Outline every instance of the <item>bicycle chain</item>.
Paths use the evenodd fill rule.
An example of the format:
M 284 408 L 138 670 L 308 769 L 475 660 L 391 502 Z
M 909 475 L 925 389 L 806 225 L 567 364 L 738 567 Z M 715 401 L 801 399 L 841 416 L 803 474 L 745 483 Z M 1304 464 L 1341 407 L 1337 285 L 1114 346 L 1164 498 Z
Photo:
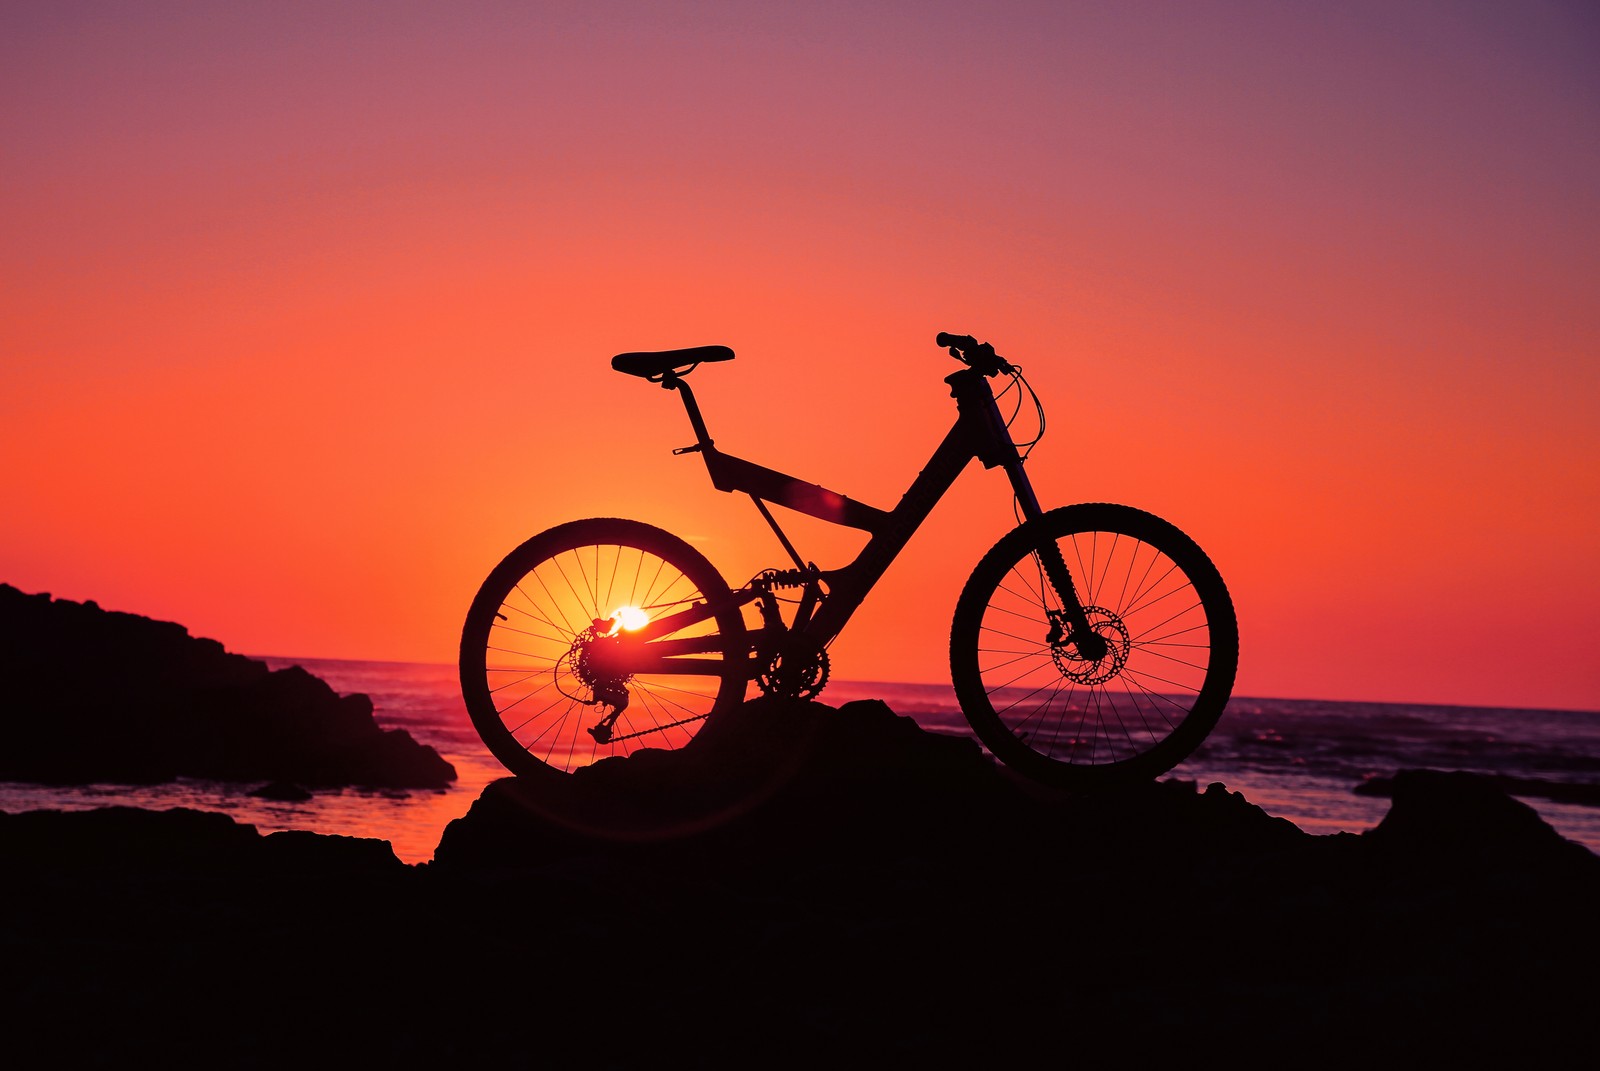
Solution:
M 702 714 L 664 725 L 654 726 L 648 729 L 640 730 L 629 734 L 612 736 L 607 743 L 614 744 L 681 726 L 707 718 L 709 714 Z

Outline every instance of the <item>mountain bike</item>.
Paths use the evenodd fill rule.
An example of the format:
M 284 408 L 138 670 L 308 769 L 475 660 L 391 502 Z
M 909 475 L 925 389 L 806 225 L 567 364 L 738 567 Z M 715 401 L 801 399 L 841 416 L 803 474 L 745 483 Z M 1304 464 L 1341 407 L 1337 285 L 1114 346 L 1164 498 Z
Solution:
M 1024 466 L 1044 432 L 1044 408 L 1019 368 L 970 336 L 940 333 L 935 341 L 964 366 L 944 378 L 957 407 L 957 420 L 894 508 L 883 510 L 720 450 L 711 435 L 686 377 L 702 365 L 733 360 L 733 350 L 719 346 L 618 354 L 612 369 L 678 393 L 696 439 L 673 454 L 699 454 L 717 491 L 748 494 L 789 560 L 734 589 L 697 549 L 660 528 L 634 520 L 592 517 L 551 527 L 517 547 L 491 572 L 468 609 L 458 662 L 463 695 L 473 723 L 490 751 L 513 773 L 564 772 L 638 748 L 680 748 L 706 722 L 743 703 L 752 682 L 764 694 L 809 700 L 822 692 L 830 675 L 829 645 L 970 461 L 1005 472 L 1014 491 L 1017 525 L 981 557 L 956 602 L 948 659 L 956 697 L 976 737 L 998 760 L 1040 783 L 1069 790 L 1091 790 L 1160 776 L 1194 752 L 1219 720 L 1234 684 L 1239 644 L 1235 610 L 1219 572 L 1192 539 L 1165 520 L 1128 506 L 1096 502 L 1043 510 Z M 769 504 L 867 533 L 867 541 L 851 563 L 824 570 L 800 556 Z M 1037 435 L 1020 445 L 1010 434 L 1027 398 L 1033 403 Z

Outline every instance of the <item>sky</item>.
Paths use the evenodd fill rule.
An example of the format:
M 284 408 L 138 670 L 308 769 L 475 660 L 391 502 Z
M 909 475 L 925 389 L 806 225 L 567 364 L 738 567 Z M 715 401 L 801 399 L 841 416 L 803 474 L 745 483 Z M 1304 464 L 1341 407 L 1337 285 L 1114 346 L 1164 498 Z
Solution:
M 1201 543 L 1229 583 L 1241 621 L 1240 696 L 1600 709 L 1600 9 L 1582 2 L 1124 3 L 91 3 L 9 0 L 0 24 L 0 582 L 169 620 L 249 654 L 451 662 L 475 588 L 503 555 L 539 530 L 578 516 L 633 516 L 686 536 L 735 584 L 785 559 L 748 500 L 714 491 L 696 458 L 670 454 L 692 438 L 676 398 L 608 368 L 614 352 L 722 343 L 738 354 L 692 379 L 720 448 L 889 509 L 953 420 L 936 332 L 972 333 L 1024 368 L 1049 417 L 1028 469 L 1043 503 L 1121 501 L 1167 517 Z M 949 616 L 970 567 L 1013 523 L 1005 479 L 972 467 L 834 644 L 834 675 L 852 680 L 946 681 Z M 838 566 L 861 543 L 798 517 L 789 531 L 809 559 Z

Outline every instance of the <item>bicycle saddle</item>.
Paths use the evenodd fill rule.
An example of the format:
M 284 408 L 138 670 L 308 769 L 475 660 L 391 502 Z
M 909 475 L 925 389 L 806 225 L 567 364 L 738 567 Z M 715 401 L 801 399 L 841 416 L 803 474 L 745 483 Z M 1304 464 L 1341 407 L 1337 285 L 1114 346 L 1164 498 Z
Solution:
M 730 347 L 713 345 L 661 351 L 629 352 L 616 355 L 612 358 L 611 365 L 614 370 L 630 375 L 657 381 L 670 373 L 685 375 L 700 363 L 733 360 L 734 354 Z

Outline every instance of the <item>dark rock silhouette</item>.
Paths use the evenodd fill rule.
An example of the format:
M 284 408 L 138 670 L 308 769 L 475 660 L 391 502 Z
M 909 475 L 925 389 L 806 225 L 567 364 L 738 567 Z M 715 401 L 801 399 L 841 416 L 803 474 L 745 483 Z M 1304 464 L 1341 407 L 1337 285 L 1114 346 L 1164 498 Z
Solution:
M 1600 784 L 1578 783 L 1519 777 L 1501 774 L 1484 774 L 1483 777 L 1508 794 L 1588 806 L 1600 806 Z M 1353 788 L 1355 795 L 1389 797 L 1394 793 L 1394 778 L 1373 775 Z M 1436 773 L 1441 771 L 1424 771 Z
M 372 872 L 399 874 L 409 871 L 386 841 L 281 830 L 264 836 L 223 814 L 182 809 L 152 811 L 124 806 L 74 812 L 42 811 L 0 815 L 0 842 L 9 868 L 17 874 L 115 874 L 125 877 L 154 874 L 203 876 Z
M 303 787 L 292 782 L 274 781 L 252 790 L 247 794 L 253 797 L 281 802 L 305 802 L 314 798 L 314 793 Z
M 31 596 L 0 583 L 0 707 L 6 744 L 0 750 L 0 780 L 70 783 L 110 782 L 153 783 L 184 776 L 229 781 L 293 781 L 303 786 L 442 787 L 455 780 L 455 770 L 433 750 L 398 730 L 384 731 L 373 718 L 371 701 L 364 695 L 339 696 L 323 681 L 297 666 L 271 672 L 261 661 L 228 652 L 215 640 L 191 637 L 183 626 L 39 594 Z
M 1411 770 L 1398 772 L 1391 781 L 1391 810 L 1377 826 L 1365 835 L 1367 840 L 1393 854 L 1440 856 L 1479 861 L 1498 866 L 1507 861 L 1527 862 L 1559 857 L 1558 853 L 1591 855 L 1582 846 L 1566 841 L 1528 805 L 1509 797 L 1494 779 L 1472 773 L 1425 770 Z
M 8 1055 L 97 1062 L 266 1066 L 347 1060 L 406 1066 L 442 1064 L 716 1067 L 853 1065 L 1032 1066 L 1040 1061 L 1192 1059 L 1415 1062 L 1468 1058 L 1545 1065 L 1590 1045 L 1600 861 L 1476 775 L 1398 774 L 1391 816 L 1366 835 L 1311 836 L 1224 788 L 1169 780 L 1090 799 L 1048 794 L 1016 780 L 965 741 L 926 733 L 878 703 L 825 705 L 753 702 L 689 748 L 604 762 L 577 775 L 495 782 L 446 833 L 433 863 L 399 866 L 381 843 L 294 833 L 264 837 L 212 814 L 128 812 L 0 816 L 0 942 L 8 953 Z
M 1154 853 L 1191 855 L 1224 846 L 1267 851 L 1304 839 L 1300 830 L 1214 785 L 1198 798 L 1193 783 L 1168 781 L 1086 799 L 1047 791 L 1019 779 L 967 738 L 931 734 L 879 701 L 854 702 L 836 710 L 826 705 L 762 698 L 717 721 L 678 752 L 640 752 L 626 759 L 608 759 L 569 775 L 504 780 L 491 784 L 466 818 L 448 826 L 434 858 L 440 868 L 535 862 L 612 847 L 644 855 L 662 851 L 746 872 L 777 851 L 782 866 L 801 858 L 867 859 L 889 852 L 956 856 L 971 864 L 1014 865 L 1042 841 L 1070 847 L 1074 864 Z

